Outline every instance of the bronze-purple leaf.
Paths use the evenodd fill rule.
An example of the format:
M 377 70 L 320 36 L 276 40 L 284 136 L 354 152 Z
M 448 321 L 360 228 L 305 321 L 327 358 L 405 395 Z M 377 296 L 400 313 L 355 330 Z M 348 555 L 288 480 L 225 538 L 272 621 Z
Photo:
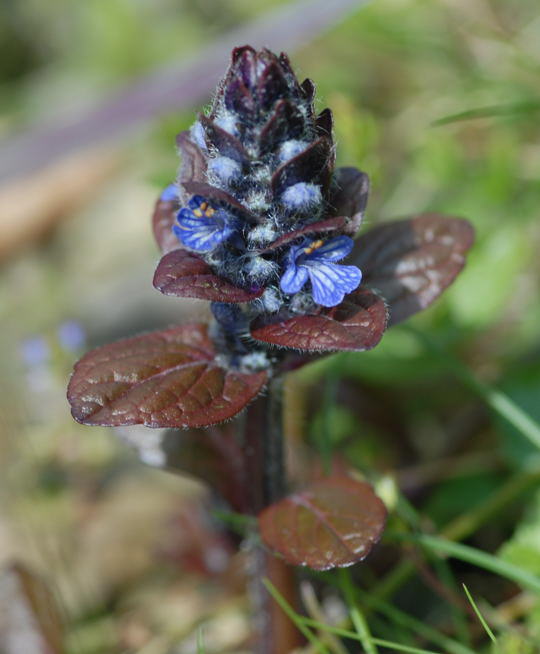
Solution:
M 267 372 L 259 372 L 247 374 L 222 368 L 215 360 L 215 352 L 205 324 L 191 324 L 141 335 L 100 347 L 86 354 L 75 366 L 68 388 L 68 399 L 71 405 L 73 417 L 79 422 L 90 425 L 114 426 L 140 424 L 150 427 L 200 427 L 224 421 L 236 414 L 260 392 L 267 380 Z
M 429 212 L 409 219 L 379 225 L 360 237 L 351 256 L 352 262 L 362 270 L 364 283 L 378 291 L 385 299 L 389 306 L 391 324 L 396 324 L 430 305 L 452 282 L 464 266 L 466 253 L 474 242 L 474 230 L 468 221 Z
M 324 136 L 319 138 L 315 141 L 302 152 L 280 166 L 273 175 L 271 183 L 273 191 L 280 194 L 286 187 L 301 182 L 312 182 L 319 183 L 326 187 L 329 181 L 334 156 L 331 141 L 328 137 Z
M 261 105 L 264 109 L 268 110 L 280 99 L 286 97 L 289 92 L 289 86 L 279 66 L 276 62 L 271 62 L 260 75 L 258 83 L 258 92 Z
M 199 121 L 203 127 L 209 142 L 219 151 L 220 155 L 226 156 L 240 163 L 246 161 L 249 157 L 242 144 L 237 138 L 217 125 L 209 118 L 202 114 L 199 117 Z
M 179 201 L 163 201 L 160 196 L 156 202 L 152 219 L 152 228 L 155 239 L 161 251 L 165 253 L 180 247 L 180 243 L 172 231 L 172 227 L 175 221 L 176 215 L 181 205 L 186 204 L 191 194 L 184 187 L 185 182 L 204 182 L 206 178 L 206 160 L 200 149 L 191 139 L 189 131 L 183 131 L 177 137 L 177 143 L 181 156 L 181 165 L 178 178 Z
M 206 198 L 225 205 L 239 213 L 247 222 L 257 222 L 258 217 L 254 214 L 246 207 L 229 194 L 224 191 L 204 182 L 188 181 L 183 184 L 184 189 L 191 195 L 200 195 Z
M 265 154 L 277 147 L 279 143 L 287 139 L 292 139 L 299 138 L 305 129 L 305 120 L 302 114 L 296 105 L 287 100 L 280 100 L 275 106 L 271 115 L 261 132 L 259 141 L 260 143 L 261 154 Z
M 165 253 L 175 249 L 181 247 L 178 239 L 173 232 L 172 229 L 180 204 L 176 201 L 163 201 L 160 196 L 156 202 L 152 219 L 152 228 L 155 239 L 161 251 Z
M 300 84 L 301 90 L 306 100 L 310 103 L 311 107 L 311 113 L 313 113 L 313 103 L 316 89 L 314 83 L 311 79 L 307 78 Z
M 291 242 L 302 236 L 308 235 L 330 233 L 338 230 L 344 233 L 349 233 L 350 225 L 350 221 L 347 217 L 341 216 L 329 218 L 324 220 L 311 223 L 300 228 L 286 233 L 268 245 L 262 252 L 270 252 Z
M 166 295 L 195 298 L 211 301 L 237 303 L 250 301 L 262 295 L 264 289 L 246 290 L 235 286 L 226 280 L 214 274 L 208 264 L 197 255 L 182 249 L 177 249 L 165 255 L 160 261 L 154 275 L 153 284 L 156 289 Z
M 178 177 L 178 181 L 180 186 L 182 204 L 186 203 L 189 197 L 189 193 L 184 192 L 183 186 L 185 182 L 193 181 L 196 182 L 204 182 L 206 179 L 206 169 L 207 167 L 206 158 L 198 145 L 193 142 L 188 131 L 184 131 L 179 134 L 176 139 L 181 157 L 181 164 Z
M 259 516 L 259 524 L 262 540 L 273 551 L 282 555 L 286 562 L 293 565 L 301 565 L 320 570 L 349 566 L 364 559 L 381 537 L 386 522 L 386 509 L 383 503 L 375 494 L 369 484 L 344 476 L 332 476 L 314 483 L 302 491 L 289 496 L 265 509 Z
M 375 347 L 379 342 L 386 327 L 387 313 L 384 301 L 368 289 L 362 288 L 346 296 L 342 303 L 338 306 L 323 310 L 316 314 L 281 317 L 279 315 L 270 322 L 256 321 L 252 324 L 251 335 L 255 339 L 279 346 L 309 351 L 363 351 Z
M 367 174 L 353 167 L 342 167 L 335 170 L 334 181 L 334 186 L 330 194 L 329 203 L 332 209 L 332 215 L 339 216 L 349 216 L 352 220 L 352 224 L 351 231 L 354 236 L 362 221 L 367 203 L 369 192 L 369 179 Z
M 319 135 L 327 136 L 332 137 L 333 123 L 333 116 L 332 112 L 329 108 L 325 108 L 316 118 L 316 130 Z

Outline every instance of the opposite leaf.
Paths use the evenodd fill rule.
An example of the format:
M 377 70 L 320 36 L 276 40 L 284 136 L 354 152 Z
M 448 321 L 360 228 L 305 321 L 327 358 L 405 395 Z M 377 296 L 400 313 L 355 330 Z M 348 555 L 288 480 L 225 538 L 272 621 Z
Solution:
M 259 525 L 262 539 L 272 550 L 282 555 L 288 564 L 306 566 L 318 570 L 324 570 L 351 565 L 365 558 L 381 537 L 386 522 L 386 507 L 374 493 L 370 485 L 344 476 L 333 476 L 315 483 L 303 491 L 290 496 L 264 510 L 259 517 Z
M 79 422 L 90 425 L 114 426 L 140 424 L 150 427 L 201 427 L 223 421 L 235 415 L 259 393 L 267 379 L 267 372 L 245 374 L 223 368 L 214 361 L 215 353 L 204 324 L 195 324 L 145 334 L 100 347 L 88 353 L 76 364 L 68 389 L 68 399 L 71 405 L 73 417 Z
M 163 257 L 160 261 L 154 275 L 153 284 L 156 289 L 166 295 L 196 298 L 211 301 L 230 303 L 247 302 L 261 296 L 264 289 L 260 288 L 252 291 L 240 288 L 214 274 L 208 264 L 197 255 L 182 249 L 176 249 Z
M 452 282 L 464 266 L 466 253 L 474 242 L 474 230 L 467 220 L 429 213 L 406 220 L 391 222 L 377 226 L 360 237 L 350 260 L 362 270 L 364 283 L 381 293 L 389 305 L 390 315 L 390 325 L 398 323 L 415 313 L 428 307 Z
M 341 305 L 323 310 L 317 314 L 280 317 L 273 318 L 271 322 L 255 321 L 251 329 L 251 336 L 258 340 L 283 347 L 309 351 L 363 351 L 375 347 L 381 338 L 386 326 L 387 314 L 384 301 L 369 290 L 362 288 L 346 296 Z

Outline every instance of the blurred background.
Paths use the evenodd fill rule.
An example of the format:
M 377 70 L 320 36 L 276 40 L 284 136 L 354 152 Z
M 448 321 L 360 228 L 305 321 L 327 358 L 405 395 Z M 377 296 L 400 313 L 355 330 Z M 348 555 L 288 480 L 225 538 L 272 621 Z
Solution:
M 204 652 L 247 652 L 249 627 L 241 553 L 210 510 L 208 489 L 191 478 L 163 472 L 159 436 L 150 431 L 121 433 L 78 425 L 71 420 L 64 392 L 72 363 L 88 348 L 122 336 L 204 315 L 204 304 L 163 297 L 150 285 L 158 254 L 149 226 L 154 199 L 177 171 L 174 135 L 189 126 L 227 65 L 229 46 L 250 43 L 288 51 L 299 77 L 308 76 L 318 84 L 318 107 L 334 110 L 338 164 L 359 166 L 371 175 L 372 192 L 364 227 L 387 219 L 435 210 L 471 219 L 478 239 L 463 274 L 435 306 L 408 323 L 428 337 L 428 345 L 407 328 L 395 328 L 372 353 L 332 357 L 291 377 L 289 428 L 313 450 L 335 448 L 362 472 L 400 489 L 434 530 L 510 491 L 466 535 L 466 542 L 540 575 L 539 449 L 499 415 L 492 413 L 467 381 L 467 374 L 499 388 L 532 418 L 540 420 L 540 91 L 540 7 L 535 0 L 384 0 L 326 3 L 231 0 L 28 0 L 16 3 L 0 0 L 0 450 L 0 606 L 27 606 L 37 587 L 14 563 L 38 573 L 55 597 L 63 622 L 66 653 L 186 654 L 197 651 L 197 629 L 204 624 Z M 489 603 L 485 609 L 517 652 L 535 652 L 540 645 L 540 603 L 505 581 L 464 565 L 458 576 Z M 447 633 L 447 604 L 423 581 L 413 589 L 403 586 L 394 601 Z M 58 653 L 62 649 L 32 649 L 36 619 L 20 610 L 21 630 L 3 624 L 6 654 Z M 392 565 L 384 545 L 373 563 L 364 566 L 368 586 Z M 413 629 L 398 631 L 383 622 L 399 643 L 427 644 Z M 145 466 L 124 439 L 140 439 Z M 57 643 L 51 617 L 46 638 Z

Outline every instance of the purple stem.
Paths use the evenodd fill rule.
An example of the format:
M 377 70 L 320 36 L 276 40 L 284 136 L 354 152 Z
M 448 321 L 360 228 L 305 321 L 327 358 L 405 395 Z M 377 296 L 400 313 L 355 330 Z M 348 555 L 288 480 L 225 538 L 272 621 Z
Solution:
M 282 402 L 283 390 L 281 378 L 275 378 L 270 384 L 266 395 L 260 397 L 249 406 L 239 424 L 243 441 L 245 467 L 247 474 L 247 487 L 250 491 L 249 504 L 252 514 L 256 515 L 269 505 L 281 499 L 285 491 L 285 468 L 283 450 L 283 417 Z M 251 547 L 249 569 L 251 580 L 249 587 L 253 610 L 256 641 L 254 651 L 258 654 L 280 654 L 291 651 L 303 643 L 299 632 L 276 604 L 263 585 L 261 580 L 268 578 L 293 607 L 297 602 L 297 590 L 294 569 L 259 545 Z

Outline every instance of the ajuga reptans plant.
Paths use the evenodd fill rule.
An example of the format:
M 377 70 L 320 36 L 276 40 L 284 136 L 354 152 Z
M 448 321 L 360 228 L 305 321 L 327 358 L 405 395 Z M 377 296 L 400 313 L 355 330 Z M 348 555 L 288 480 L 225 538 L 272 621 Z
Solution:
M 210 301 L 213 318 L 211 324 L 187 324 L 131 338 L 95 349 L 77 363 L 67 392 L 75 419 L 89 425 L 140 425 L 174 428 L 171 438 L 178 443 L 204 442 L 206 455 L 221 457 L 217 485 L 234 510 L 259 515 L 260 534 L 265 545 L 291 563 L 321 569 L 350 564 L 365 557 L 382 532 L 386 511 L 369 486 L 342 473 L 316 479 L 306 488 L 288 496 L 282 461 L 279 380 L 286 372 L 324 354 L 339 351 L 364 351 L 377 345 L 387 327 L 430 305 L 461 271 L 474 235 L 465 220 L 429 214 L 379 225 L 356 238 L 368 200 L 368 175 L 354 168 L 336 168 L 330 109 L 314 112 L 314 84 L 309 80 L 299 83 L 286 56 L 245 46 L 233 50 L 231 63 L 217 90 L 210 110 L 198 116 L 191 129 L 177 136 L 181 162 L 177 179 L 159 196 L 153 216 L 154 235 L 163 254 L 154 276 L 154 286 L 164 294 Z M 205 475 L 205 460 L 197 459 L 198 471 Z M 221 424 L 245 409 L 235 422 Z M 219 424 L 203 432 L 193 429 Z

